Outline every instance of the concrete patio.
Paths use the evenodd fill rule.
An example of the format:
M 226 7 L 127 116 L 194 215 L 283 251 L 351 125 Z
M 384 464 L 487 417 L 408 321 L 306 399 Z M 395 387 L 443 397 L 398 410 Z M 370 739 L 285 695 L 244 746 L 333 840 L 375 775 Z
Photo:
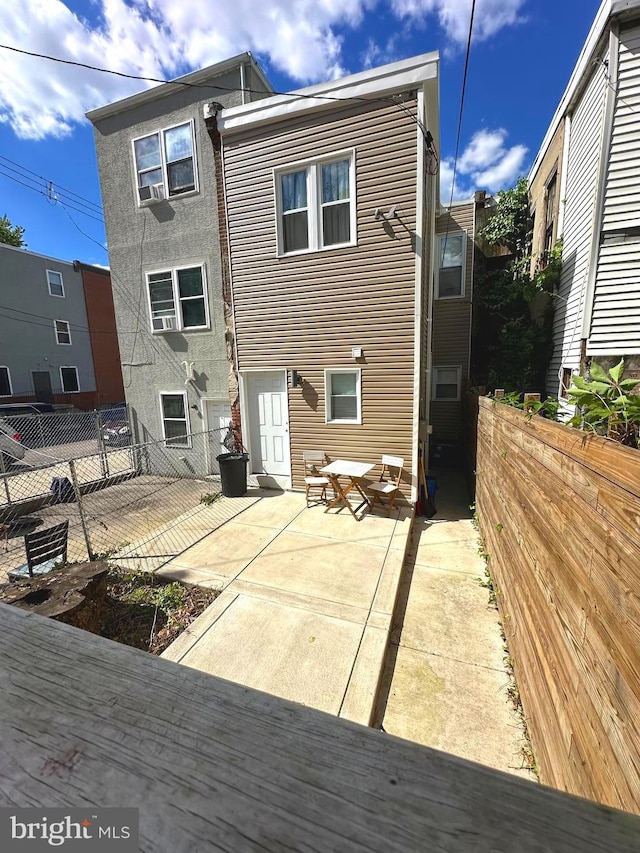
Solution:
M 176 557 L 156 569 L 157 575 L 224 590 L 219 597 L 162 655 L 185 665 L 367 725 L 371 722 L 397 592 L 411 526 L 412 510 L 400 507 L 390 516 L 366 513 L 359 523 L 345 510 L 326 513 L 321 505 L 306 509 L 304 494 L 250 490 L 246 498 L 238 499 L 238 513 Z M 227 506 L 235 499 L 223 499 Z

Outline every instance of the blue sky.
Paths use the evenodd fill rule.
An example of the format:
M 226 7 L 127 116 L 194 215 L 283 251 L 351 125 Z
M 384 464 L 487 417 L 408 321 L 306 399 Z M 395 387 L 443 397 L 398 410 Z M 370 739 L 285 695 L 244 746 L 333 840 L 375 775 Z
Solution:
M 170 78 L 249 49 L 256 55 L 277 91 L 285 91 L 432 50 L 441 51 L 441 143 L 443 196 L 449 193 L 471 0 L 233 0 L 33 0 L 23 0 L 19 16 L 13 3 L 0 3 L 0 43 L 133 74 Z M 24 56 L 0 48 L 0 212 L 24 227 L 28 249 L 64 259 L 106 264 L 109 256 L 98 244 L 106 240 L 100 217 L 100 193 L 92 129 L 83 112 L 145 88 L 144 84 Z M 455 197 L 468 197 L 476 188 L 494 191 L 509 186 L 531 165 L 600 4 L 597 0 L 476 0 L 475 33 L 470 60 Z

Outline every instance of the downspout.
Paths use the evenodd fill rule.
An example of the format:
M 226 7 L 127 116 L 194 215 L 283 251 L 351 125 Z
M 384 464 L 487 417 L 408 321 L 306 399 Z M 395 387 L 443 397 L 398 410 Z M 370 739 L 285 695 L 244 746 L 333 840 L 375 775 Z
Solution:
M 604 69 L 607 88 L 600 152 L 596 198 L 589 263 L 589 268 L 583 312 L 581 338 L 582 337 L 580 374 L 584 375 L 586 364 L 586 347 L 591 328 L 600 246 L 608 170 L 611 146 L 618 82 L 619 32 L 618 22 L 613 22 L 609 37 L 609 50 L 608 69 Z
M 212 144 L 216 192 L 216 206 L 218 225 L 222 290 L 228 370 L 228 388 L 231 411 L 231 426 L 234 437 L 236 450 L 241 451 L 243 447 L 236 345 L 231 274 L 231 266 L 227 211 L 224 176 L 224 165 L 222 140 L 217 123 L 217 115 L 222 109 L 222 105 L 215 103 L 205 104 L 204 111 L 205 125 Z
M 421 125 L 425 124 L 424 91 L 421 87 L 417 92 L 416 110 L 418 121 L 416 132 L 416 227 L 414 305 L 414 364 L 412 451 L 411 468 L 413 475 L 411 486 L 411 502 L 415 504 L 418 498 L 420 486 L 419 457 L 419 446 L 421 441 L 420 428 L 420 407 L 424 368 L 422 354 L 423 341 L 426 331 L 423 327 L 424 305 L 424 271 L 423 266 L 425 246 L 425 196 L 426 180 L 425 157 L 425 142 Z M 427 397 L 425 389 L 425 407 Z
M 560 182 L 559 189 L 560 201 L 558 213 L 557 238 L 561 238 L 563 234 L 566 199 L 567 174 L 570 145 L 571 129 L 571 115 L 570 113 L 565 116 L 564 123 L 563 148 L 560 172 Z

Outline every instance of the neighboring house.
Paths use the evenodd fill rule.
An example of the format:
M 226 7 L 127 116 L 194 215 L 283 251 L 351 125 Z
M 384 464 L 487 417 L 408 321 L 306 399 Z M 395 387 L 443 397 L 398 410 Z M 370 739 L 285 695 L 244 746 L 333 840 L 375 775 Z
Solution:
M 90 410 L 101 404 L 120 402 L 124 399 L 117 337 L 114 319 L 109 270 L 77 262 L 70 263 L 0 243 L 0 397 L 3 403 L 33 401 L 72 405 L 81 410 Z
M 165 440 L 178 460 L 201 472 L 203 451 L 188 435 L 219 428 L 222 434 L 231 417 L 230 399 L 234 397 L 231 357 L 232 327 L 230 301 L 223 298 L 222 260 L 217 210 L 222 193 L 219 141 L 206 125 L 203 108 L 213 101 L 227 108 L 270 94 L 272 89 L 251 54 L 246 53 L 88 113 L 94 125 L 126 397 L 139 441 Z M 221 450 L 218 440 L 207 451 L 206 465 L 210 474 L 218 470 L 215 457 Z
M 240 379 L 243 439 L 250 453 L 250 471 L 287 487 L 303 486 L 302 450 L 320 449 L 331 457 L 379 463 L 383 453 L 405 458 L 405 494 L 415 500 L 418 477 L 418 447 L 426 435 L 429 412 L 428 357 L 435 210 L 437 202 L 438 96 L 438 54 L 430 53 L 263 101 L 222 111 L 217 118 L 222 137 L 237 356 Z
M 470 372 L 471 342 L 471 322 L 476 216 L 477 204 L 484 205 L 485 193 L 479 193 L 477 200 L 455 202 L 436 218 L 435 268 L 432 345 L 431 423 L 433 431 L 431 442 L 431 456 L 433 464 L 444 464 L 460 457 L 459 443 L 462 432 L 462 390 Z
M 547 392 L 565 398 L 572 374 L 586 372 L 591 358 L 607 366 L 624 356 L 630 373 L 637 374 L 640 367 L 640 186 L 638 175 L 640 160 L 640 0 L 605 0 L 601 6 L 530 173 L 532 196 L 544 202 L 555 193 L 557 200 L 550 218 L 556 218 L 541 255 L 556 234 L 563 237 L 563 268 L 556 300 L 554 328 L 554 350 L 548 375 Z M 536 203 L 536 227 L 541 223 L 540 203 Z M 551 214 L 544 212 L 546 224 Z

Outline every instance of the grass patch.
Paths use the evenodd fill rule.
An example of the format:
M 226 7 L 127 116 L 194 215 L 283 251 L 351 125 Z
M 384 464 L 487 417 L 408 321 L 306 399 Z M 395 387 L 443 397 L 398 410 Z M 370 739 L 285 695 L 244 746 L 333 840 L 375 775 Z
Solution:
M 220 591 L 185 584 L 175 581 L 168 581 L 149 573 L 111 566 L 107 579 L 107 595 L 104 603 L 102 635 L 118 642 L 159 655 L 195 620 L 218 595 Z

